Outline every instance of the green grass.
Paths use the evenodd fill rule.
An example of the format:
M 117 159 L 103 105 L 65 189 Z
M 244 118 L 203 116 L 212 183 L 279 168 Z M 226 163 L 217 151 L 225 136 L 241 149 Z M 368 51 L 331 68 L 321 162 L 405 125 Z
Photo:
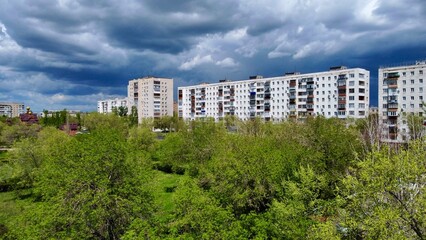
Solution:
M 175 207 L 173 201 L 174 189 L 177 185 L 179 181 L 183 176 L 176 174 L 169 174 L 159 171 L 155 171 L 153 180 L 152 181 L 152 185 L 154 193 L 155 202 L 158 207 L 158 214 L 159 220 L 163 221 L 167 221 L 171 217 Z
M 17 203 L 16 199 L 16 195 L 14 192 L 10 191 L 11 192 L 0 192 L 0 224 L 8 225 L 7 224 L 11 217 L 14 217 L 20 213 L 21 211 Z

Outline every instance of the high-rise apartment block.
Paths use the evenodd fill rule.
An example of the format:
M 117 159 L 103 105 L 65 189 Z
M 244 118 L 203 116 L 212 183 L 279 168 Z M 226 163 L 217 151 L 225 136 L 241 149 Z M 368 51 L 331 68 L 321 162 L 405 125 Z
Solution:
M 283 76 L 268 78 L 257 76 L 250 77 L 248 80 L 232 81 L 223 80 L 218 83 L 203 84 L 178 88 L 178 105 L 179 117 L 191 120 L 199 118 L 211 117 L 218 121 L 227 115 L 235 116 L 242 120 L 247 120 L 258 116 L 266 121 L 281 121 L 287 119 L 303 119 L 309 116 L 319 116 L 345 118 L 349 117 L 356 118 L 363 118 L 368 115 L 369 103 L 369 71 L 359 68 L 346 69 L 348 68 L 341 66 L 339 67 L 332 67 L 329 71 L 305 74 L 295 73 L 287 73 Z
M 137 79 L 130 80 L 128 86 L 128 98 L 137 109 L 139 122 L 141 122 L 143 118 L 158 118 L 164 116 L 173 116 L 173 79 L 166 78 L 150 77 L 146 77 Z
M 130 104 L 127 98 L 117 98 L 113 99 L 109 99 L 98 101 L 98 112 L 101 113 L 109 113 L 113 112 L 113 109 L 116 108 L 123 107 L 127 107 L 129 112 L 130 110 Z
M 407 123 L 408 115 L 413 114 L 423 116 L 423 102 L 426 101 L 426 61 L 418 61 L 414 63 L 407 65 L 391 67 L 381 67 L 379 70 L 378 80 L 379 78 L 379 112 L 383 127 L 382 139 L 386 140 L 399 142 L 407 140 L 409 136 L 409 124 Z
M 0 102 L 0 116 L 13 117 L 19 117 L 21 113 L 22 114 L 25 113 L 25 107 L 23 103 L 9 102 Z

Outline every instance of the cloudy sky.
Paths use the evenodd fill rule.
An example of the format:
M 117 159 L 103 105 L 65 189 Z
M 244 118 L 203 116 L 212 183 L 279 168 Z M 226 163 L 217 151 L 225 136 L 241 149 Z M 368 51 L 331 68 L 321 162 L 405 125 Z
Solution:
M 280 76 L 285 72 L 296 71 L 304 73 L 327 70 L 330 66 L 341 65 L 366 68 L 371 71 L 372 105 L 377 105 L 377 73 L 379 65 L 384 65 L 426 59 L 426 0 L 420 0 L 208 0 L 120 0 L 0 0 L 0 101 L 14 101 L 23 102 L 35 111 L 46 109 L 71 109 L 95 112 L 97 101 L 106 98 L 126 95 L 128 80 L 149 75 L 175 78 L 175 87 L 190 85 L 202 82 L 216 82 L 220 79 L 240 80 L 256 74 L 267 77 Z

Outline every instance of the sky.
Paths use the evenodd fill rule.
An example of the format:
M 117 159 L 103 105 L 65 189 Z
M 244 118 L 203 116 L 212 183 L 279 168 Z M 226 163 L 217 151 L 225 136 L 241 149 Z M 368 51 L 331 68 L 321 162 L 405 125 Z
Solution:
M 174 79 L 175 93 L 178 86 L 186 86 L 206 82 L 216 82 L 221 79 L 243 80 L 254 74 L 269 77 L 281 76 L 286 72 L 296 71 L 303 73 L 326 71 L 332 66 L 362 67 L 370 71 L 371 91 L 370 105 L 377 105 L 377 74 L 379 66 L 390 65 L 426 59 L 426 0 L 420 0 L 219 0 L 140 0 L 0 0 L 0 101 L 22 102 L 34 111 L 67 109 L 71 110 L 96 111 L 99 100 L 127 95 L 127 85 L 129 80 L 149 75 Z

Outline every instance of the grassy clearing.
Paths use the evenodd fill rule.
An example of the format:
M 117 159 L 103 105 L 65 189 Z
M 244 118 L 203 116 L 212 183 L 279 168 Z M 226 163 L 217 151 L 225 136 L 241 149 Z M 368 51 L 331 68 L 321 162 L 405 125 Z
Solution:
M 182 175 L 174 174 L 168 174 L 161 171 L 155 171 L 154 177 L 152 181 L 152 185 L 155 199 L 155 202 L 158 207 L 158 214 L 159 220 L 164 221 L 172 217 L 172 214 L 175 207 L 173 201 L 174 191 Z

